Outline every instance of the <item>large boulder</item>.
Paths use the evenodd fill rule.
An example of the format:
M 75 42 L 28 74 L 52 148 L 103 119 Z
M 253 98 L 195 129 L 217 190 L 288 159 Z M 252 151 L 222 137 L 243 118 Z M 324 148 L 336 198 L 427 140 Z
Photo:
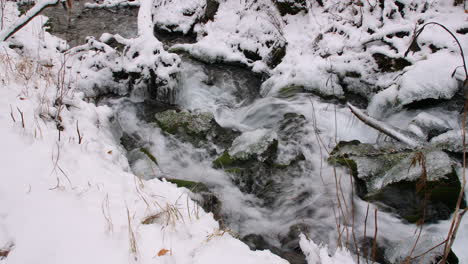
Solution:
M 221 127 L 216 121 L 212 113 L 204 112 L 194 112 L 184 111 L 168 110 L 166 111 L 155 114 L 155 120 L 159 127 L 165 132 L 174 135 L 180 139 L 189 142 L 198 147 L 205 145 L 209 142 L 224 148 L 231 144 L 232 140 L 240 133 L 236 131 L 228 128 Z
M 440 150 L 430 148 L 418 150 L 410 150 L 394 144 L 383 146 L 364 144 L 357 141 L 340 142 L 332 152 L 329 159 L 332 163 L 344 165 L 349 168 L 355 179 L 358 194 L 362 199 L 376 203 L 383 209 L 394 213 L 409 222 L 413 223 L 419 221 L 424 217 L 424 222 L 428 223 L 448 219 L 455 208 L 461 187 L 460 181 L 457 172 L 459 165 L 446 153 Z M 464 200 L 462 206 L 466 206 Z
M 301 139 L 305 137 L 307 132 L 305 128 L 306 121 L 304 116 L 293 113 L 287 113 L 279 123 L 274 127 L 270 129 L 259 129 L 252 131 L 245 132 L 234 140 L 229 148 L 221 155 L 213 161 L 213 168 L 223 169 L 231 175 L 234 183 L 239 186 L 242 191 L 248 193 L 253 194 L 264 201 L 266 206 L 272 205 L 283 188 L 290 182 L 284 177 L 293 177 L 300 174 L 303 169 L 303 161 L 305 158 L 301 149 Z

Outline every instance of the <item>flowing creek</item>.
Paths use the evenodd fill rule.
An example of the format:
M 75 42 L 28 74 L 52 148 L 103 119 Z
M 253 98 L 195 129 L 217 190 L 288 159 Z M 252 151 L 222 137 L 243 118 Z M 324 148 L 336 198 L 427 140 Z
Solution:
M 146 179 L 159 178 L 175 179 L 201 183 L 208 188 L 194 195 L 194 199 L 199 199 L 206 209 L 211 209 L 224 228 L 229 229 L 254 249 L 269 249 L 293 263 L 306 263 L 298 244 L 300 232 L 305 233 L 316 242 L 328 243 L 332 252 L 338 245 L 338 237 L 349 246 L 353 241 L 351 225 L 354 220 L 357 242 L 369 248 L 374 228 L 374 213 L 372 204 L 368 222 L 364 225 L 367 204 L 353 193 L 351 179 L 347 170 L 333 167 L 327 162 L 328 154 L 339 140 L 357 140 L 368 143 L 375 143 L 378 138 L 378 133 L 359 122 L 344 105 L 322 99 L 309 93 L 300 93 L 274 97 L 260 97 L 259 92 L 263 77 L 239 66 L 216 64 L 210 65 L 192 59 L 186 55 L 182 55 L 182 71 L 178 97 L 176 106 L 164 105 L 140 98 L 120 97 L 104 97 L 98 102 L 113 107 L 115 114 L 116 133 L 127 151 L 130 165 L 135 174 Z M 108 10 L 100 9 L 83 10 L 81 1 L 68 19 L 65 11 L 60 8 L 51 8 L 44 13 L 50 18 L 51 32 L 69 41 L 70 45 L 82 44 L 85 36 L 92 35 L 98 37 L 105 32 L 118 33 L 128 37 L 135 34 L 137 8 Z M 388 213 L 378 212 L 379 246 L 387 248 L 386 257 L 405 255 L 413 242 L 414 225 L 407 224 Z M 208 120 L 211 127 L 215 121 L 219 126 L 210 129 L 210 135 L 202 138 L 187 134 L 182 135 L 166 133 L 159 127 L 155 116 L 171 109 L 178 114 L 181 110 Z M 228 148 L 231 153 L 253 151 L 261 161 L 249 159 L 242 165 L 226 167 L 226 162 L 216 163 Z M 430 225 L 425 230 L 425 238 L 418 246 L 424 248 L 435 244 L 442 235 L 442 225 Z M 188 37 L 176 37 L 165 34 L 157 34 L 158 39 L 168 46 L 179 41 L 194 41 Z M 336 205 L 339 199 L 343 210 L 354 208 L 354 219 L 348 217 L 346 229 L 342 223 L 338 229 L 336 218 L 344 222 L 343 215 Z M 268 152 L 274 148 L 274 155 Z M 109 11 L 113 16 L 106 16 Z

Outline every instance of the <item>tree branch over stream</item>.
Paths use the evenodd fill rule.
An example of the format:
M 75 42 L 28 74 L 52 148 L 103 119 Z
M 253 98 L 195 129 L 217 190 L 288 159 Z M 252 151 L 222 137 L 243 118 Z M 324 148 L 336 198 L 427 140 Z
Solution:
M 8 40 L 10 37 L 20 30 L 25 26 L 34 18 L 38 15 L 45 9 L 49 7 L 56 6 L 59 2 L 61 0 L 44 0 L 35 4 L 33 8 L 32 8 L 25 14 L 20 17 L 11 25 L 6 29 L 1 31 L 0 32 L 0 42 Z

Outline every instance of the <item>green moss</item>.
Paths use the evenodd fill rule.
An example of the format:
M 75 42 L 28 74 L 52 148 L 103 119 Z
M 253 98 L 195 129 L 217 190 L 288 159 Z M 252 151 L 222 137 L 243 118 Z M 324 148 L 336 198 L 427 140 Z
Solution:
M 358 172 L 357 165 L 355 161 L 349 158 L 339 157 L 333 157 L 335 158 L 330 157 L 329 162 L 331 162 L 333 164 L 338 164 L 349 168 L 350 169 L 351 169 L 352 176 L 358 178 Z
M 204 184 L 203 183 L 185 180 L 175 179 L 166 179 L 167 181 L 175 184 L 179 187 L 184 187 L 190 190 L 195 193 L 204 192 L 209 192 L 209 191 L 208 187 Z
M 415 223 L 419 221 L 422 217 L 422 215 L 420 214 L 415 214 L 411 215 L 406 215 L 401 217 L 407 221 L 407 222 L 411 223 Z
M 280 169 L 285 169 L 291 165 L 289 164 L 280 164 L 274 163 L 271 165 L 275 168 Z
M 235 164 L 236 162 L 236 160 L 232 157 L 229 155 L 228 151 L 225 151 L 222 155 L 213 161 L 213 164 L 214 168 L 222 168 L 231 166 Z
M 228 168 L 230 169 L 225 169 L 225 172 L 233 174 L 239 174 L 243 172 L 245 170 L 241 168 Z
M 291 86 L 287 86 L 280 89 L 278 93 L 278 97 L 282 98 L 286 98 L 291 97 L 299 93 L 303 93 L 305 92 L 305 88 L 303 86 L 289 85 Z
M 144 154 L 152 161 L 158 166 L 159 166 L 159 165 L 156 158 L 155 157 L 147 148 L 142 147 L 141 149 L 140 147 L 140 152 L 142 152 Z
M 161 129 L 166 132 L 174 135 L 180 133 L 185 134 L 195 138 L 205 138 L 207 133 L 213 127 L 212 121 L 214 120 L 214 116 L 210 113 L 192 113 L 183 111 L 179 112 L 172 110 L 168 110 L 155 115 L 156 122 Z

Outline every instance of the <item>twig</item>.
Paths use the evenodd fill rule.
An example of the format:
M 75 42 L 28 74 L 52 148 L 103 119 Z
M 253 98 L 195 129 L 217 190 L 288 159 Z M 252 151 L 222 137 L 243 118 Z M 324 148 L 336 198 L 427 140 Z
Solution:
M 377 243 L 378 224 L 377 217 L 378 209 L 376 208 L 375 207 L 374 219 L 374 223 L 375 227 L 374 234 L 372 250 L 372 263 L 374 263 L 376 257 Z
M 17 109 L 20 114 L 22 123 L 22 127 L 25 128 L 25 125 L 24 114 L 19 108 L 18 106 Z
M 82 142 L 83 137 L 82 136 L 80 132 L 78 121 L 77 119 L 76 125 L 78 137 L 78 143 L 81 144 Z
M 468 72 L 467 68 L 464 54 L 463 49 L 458 39 L 457 38 L 448 28 L 441 24 L 436 22 L 429 22 L 424 25 L 417 31 L 415 36 L 414 36 L 412 41 L 409 47 L 405 53 L 404 56 L 406 57 L 408 54 L 410 50 L 410 46 L 411 47 L 416 43 L 417 39 L 421 33 L 422 33 L 426 26 L 431 25 L 437 25 L 444 29 L 446 31 L 453 37 L 457 44 L 459 48 L 461 55 L 463 63 L 465 74 L 465 80 L 467 80 L 468 78 Z
M 369 202 L 367 205 L 365 220 L 364 223 L 364 238 L 365 240 L 367 236 L 366 231 L 367 233 L 367 222 L 369 210 Z M 366 248 L 365 257 L 366 263 L 368 263 L 368 253 Z
M 395 128 L 367 115 L 363 112 L 351 104 L 347 103 L 348 107 L 355 116 L 364 123 L 369 126 L 381 132 L 390 137 L 408 145 L 412 147 L 420 147 L 423 143 L 419 140 L 408 136 L 400 132 Z
M 137 257 L 138 251 L 135 235 L 132 228 L 131 224 L 131 220 L 130 213 L 128 207 L 129 206 L 126 206 L 127 218 L 128 222 L 129 238 L 129 244 L 131 253 L 133 253 L 135 262 L 137 259 L 138 261 L 138 255 Z
M 11 103 L 10 105 L 10 115 L 14 123 L 17 121 L 15 120 L 12 108 Z

